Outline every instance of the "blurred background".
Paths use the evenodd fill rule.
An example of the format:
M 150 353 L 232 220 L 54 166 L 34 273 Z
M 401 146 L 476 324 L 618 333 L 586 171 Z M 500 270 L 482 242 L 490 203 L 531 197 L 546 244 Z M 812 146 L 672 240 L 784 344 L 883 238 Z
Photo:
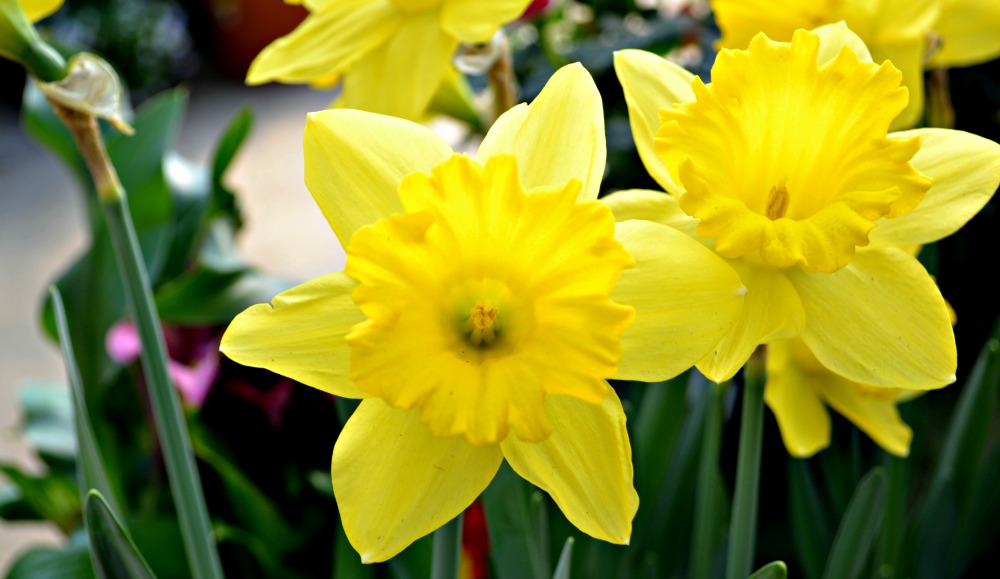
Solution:
M 307 12 L 277 0 L 70 0 L 59 12 L 40 26 L 51 42 L 98 52 L 119 69 L 136 110 L 166 88 L 180 87 L 187 98 L 187 110 L 172 148 L 183 157 L 197 163 L 209 163 L 221 133 L 245 106 L 253 110 L 253 129 L 225 176 L 226 186 L 235 192 L 244 226 L 237 239 L 241 255 L 262 272 L 296 282 L 343 268 L 343 253 L 303 185 L 301 138 L 306 112 L 325 109 L 333 93 L 302 86 L 245 87 L 242 81 L 249 62 L 270 41 L 292 30 Z M 43 468 L 26 437 L 22 408 L 25 387 L 67 381 L 57 346 L 44 336 L 40 319 L 45 290 L 89 245 L 90 228 L 85 194 L 69 168 L 29 136 L 22 124 L 23 73 L 13 64 L 0 60 L 0 190 L 0 462 L 36 474 Z M 636 47 L 663 53 L 707 79 L 718 33 L 704 3 L 679 0 L 599 0 L 559 3 L 559 18 L 515 25 L 510 31 L 523 100 L 531 100 L 560 62 L 581 61 L 595 77 L 605 102 L 609 160 L 604 192 L 627 187 L 658 188 L 642 168 L 632 142 L 624 98 L 611 66 L 612 50 Z M 958 382 L 962 384 L 1000 312 L 997 288 L 986 280 L 998 265 L 1000 220 L 995 199 L 959 234 L 925 250 L 920 256 L 957 312 L 956 334 L 960 353 Z M 1000 142 L 1000 61 L 949 71 L 956 126 Z M 788 536 L 786 454 L 772 416 L 767 414 L 761 506 L 760 560 L 788 557 L 781 538 Z M 938 437 L 953 408 L 959 388 L 950 388 L 921 400 L 903 414 L 916 430 L 915 447 L 925 454 L 911 457 L 917 470 L 939 451 Z M 0 576 L 4 576 L 16 553 L 28 545 L 64 543 L 64 534 L 51 523 L 8 523 L 0 518 Z M 837 444 L 869 459 L 876 452 L 872 443 L 844 420 L 834 414 Z M 727 421 L 723 440 L 722 473 L 726 481 L 734 479 L 738 421 Z M 457 146 L 467 146 L 468 127 L 440 120 L 434 126 Z M 328 463 L 334 432 L 317 444 L 316 462 Z M 727 413 L 738 403 L 731 395 Z

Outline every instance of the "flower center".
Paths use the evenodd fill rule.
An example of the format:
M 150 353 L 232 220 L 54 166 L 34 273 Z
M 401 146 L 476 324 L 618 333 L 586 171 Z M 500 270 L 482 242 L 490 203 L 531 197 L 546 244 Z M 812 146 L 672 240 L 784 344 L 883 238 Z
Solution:
M 542 441 L 552 431 L 544 411 L 547 394 L 570 396 L 598 405 L 608 393 L 605 378 L 615 375 L 621 352 L 620 338 L 633 316 L 632 309 L 614 304 L 609 296 L 622 270 L 633 263 L 630 256 L 614 238 L 614 220 L 608 208 L 597 202 L 578 203 L 579 181 L 550 189 L 522 190 L 514 157 L 496 155 L 484 166 L 458 154 L 426 175 L 414 173 L 403 180 L 398 193 L 405 211 L 356 231 L 347 248 L 346 273 L 360 282 L 351 297 L 369 319 L 355 326 L 346 338 L 352 349 L 350 377 L 357 388 L 398 408 L 419 409 L 421 419 L 435 437 L 463 436 L 473 446 L 501 442 L 511 429 L 521 440 Z
M 907 90 L 900 87 L 901 73 L 888 62 L 880 66 L 860 59 L 846 47 L 830 62 L 818 63 L 820 37 L 803 30 L 796 33 L 791 43 L 778 43 L 758 34 L 746 51 L 722 50 L 712 71 L 712 84 L 694 81 L 695 101 L 661 111 L 661 126 L 656 139 L 657 150 L 675 178 L 686 190 L 678 202 L 686 213 L 701 220 L 696 232 L 703 237 L 715 237 L 715 250 L 723 256 L 781 268 L 797 267 L 816 272 L 833 272 L 849 264 L 857 247 L 868 245 L 868 234 L 879 219 L 896 217 L 917 207 L 931 183 L 909 163 L 920 146 L 920 137 L 904 138 L 887 136 L 890 123 L 907 104 Z

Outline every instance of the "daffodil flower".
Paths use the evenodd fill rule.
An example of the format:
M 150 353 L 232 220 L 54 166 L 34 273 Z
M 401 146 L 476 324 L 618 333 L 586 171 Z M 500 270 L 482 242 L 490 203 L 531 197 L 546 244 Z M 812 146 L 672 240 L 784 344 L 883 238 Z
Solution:
M 273 81 L 296 83 L 320 82 L 331 85 L 343 78 L 342 93 L 337 106 L 380 113 L 418 121 L 452 68 L 451 59 L 459 43 L 486 43 L 501 26 L 518 18 L 530 4 L 529 0 L 307 0 L 303 3 L 311 13 L 296 30 L 266 47 L 252 63 L 246 80 L 252 85 Z
M 800 337 L 825 367 L 854 383 L 925 390 L 954 382 L 956 350 L 948 309 L 933 280 L 914 257 L 898 247 L 931 243 L 956 231 L 988 202 L 1000 181 L 1000 144 L 966 133 L 936 128 L 886 134 L 891 121 L 907 106 L 907 90 L 899 86 L 902 75 L 892 63 L 875 64 L 862 41 L 842 24 L 797 31 L 790 43 L 776 42 L 758 34 L 746 50 L 721 50 L 708 85 L 670 62 L 643 51 L 619 51 L 614 62 L 625 92 L 638 151 L 648 171 L 669 193 L 626 190 L 605 198 L 619 218 L 645 218 L 671 225 L 710 246 L 737 270 L 747 288 L 746 304 L 737 325 L 697 367 L 711 379 L 719 382 L 732 377 L 759 344 Z
M 662 380 L 684 370 L 709 351 L 734 322 L 742 306 L 742 286 L 733 269 L 690 237 L 658 223 L 633 221 L 616 224 L 610 209 L 596 200 L 606 158 L 601 98 L 589 74 L 578 64 L 558 71 L 532 104 L 513 107 L 491 128 L 474 159 L 457 154 L 431 130 L 404 120 L 357 111 L 333 110 L 309 115 L 304 141 L 307 185 L 347 253 L 346 270 L 307 282 L 237 316 L 222 340 L 222 351 L 240 363 L 269 369 L 335 395 L 363 399 L 336 442 L 332 460 L 333 486 L 346 534 L 365 562 L 383 561 L 459 514 L 485 489 L 504 459 L 522 476 L 550 494 L 572 524 L 592 536 L 616 543 L 628 543 L 638 499 L 632 484 L 631 455 L 621 403 L 605 379 Z
M 924 101 L 923 74 L 924 68 L 943 68 L 972 65 L 1000 57 L 1000 2 L 988 0 L 713 0 L 711 4 L 722 35 L 720 47 L 744 49 L 756 34 L 763 32 L 773 40 L 788 41 L 798 28 L 808 29 L 843 21 L 860 36 L 869 49 L 875 61 L 889 60 L 903 73 L 903 85 L 909 89 L 909 103 L 893 123 L 894 130 L 914 126 L 921 117 Z

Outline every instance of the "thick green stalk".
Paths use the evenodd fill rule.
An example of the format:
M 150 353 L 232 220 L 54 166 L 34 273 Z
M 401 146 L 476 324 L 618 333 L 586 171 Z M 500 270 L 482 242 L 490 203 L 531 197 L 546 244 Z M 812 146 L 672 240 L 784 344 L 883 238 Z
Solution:
M 713 551 L 716 541 L 718 529 L 714 496 L 721 443 L 723 416 L 722 400 L 728 384 L 710 384 L 710 389 L 707 414 L 702 433 L 701 449 L 695 503 L 694 537 L 692 545 L 691 566 L 691 576 L 695 579 L 707 579 L 710 573 Z
M 759 481 L 763 427 L 763 397 L 766 374 L 765 370 L 766 350 L 764 346 L 759 346 L 745 366 L 745 382 L 736 484 L 732 512 L 726 575 L 726 579 L 744 579 L 751 574 L 754 557 L 758 507 Z
M 460 515 L 434 532 L 431 573 L 431 579 L 457 579 L 459 575 L 459 566 L 462 542 L 463 514 Z
M 54 108 L 72 133 L 92 175 L 107 223 L 130 310 L 141 340 L 143 369 L 176 509 L 192 575 L 199 579 L 220 579 L 223 575 L 206 506 L 183 411 L 168 372 L 168 360 L 159 317 L 153 300 L 151 286 L 127 204 L 127 198 L 106 152 L 96 121 L 92 116 L 52 103 Z

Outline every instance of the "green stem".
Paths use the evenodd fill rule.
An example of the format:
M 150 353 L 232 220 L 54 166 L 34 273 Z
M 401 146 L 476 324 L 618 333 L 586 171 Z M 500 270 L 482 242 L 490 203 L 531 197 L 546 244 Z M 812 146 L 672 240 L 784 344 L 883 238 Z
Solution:
M 177 394 L 169 376 L 166 347 L 147 272 L 127 203 L 125 192 L 108 157 L 95 119 L 90 115 L 69 109 L 53 102 L 53 107 L 73 134 L 92 175 L 107 223 L 130 310 L 142 344 L 142 365 L 180 526 L 192 574 L 196 579 L 211 579 L 224 577 L 222 571 L 183 412 Z
M 459 565 L 462 541 L 463 514 L 460 515 L 434 532 L 433 539 L 433 547 L 431 573 L 431 579 L 457 579 L 459 575 Z
M 691 577 L 698 579 L 709 578 L 713 552 L 717 537 L 715 489 L 721 443 L 723 408 L 722 403 L 727 384 L 711 384 L 710 389 L 707 414 L 702 435 L 700 459 L 695 501 L 695 511 L 694 534 L 692 549 Z
M 745 366 L 745 382 L 736 484 L 732 513 L 726 575 L 726 579 L 744 579 L 750 575 L 754 559 L 758 504 L 759 481 L 763 427 L 763 395 L 766 376 L 765 369 L 766 349 L 760 345 Z

